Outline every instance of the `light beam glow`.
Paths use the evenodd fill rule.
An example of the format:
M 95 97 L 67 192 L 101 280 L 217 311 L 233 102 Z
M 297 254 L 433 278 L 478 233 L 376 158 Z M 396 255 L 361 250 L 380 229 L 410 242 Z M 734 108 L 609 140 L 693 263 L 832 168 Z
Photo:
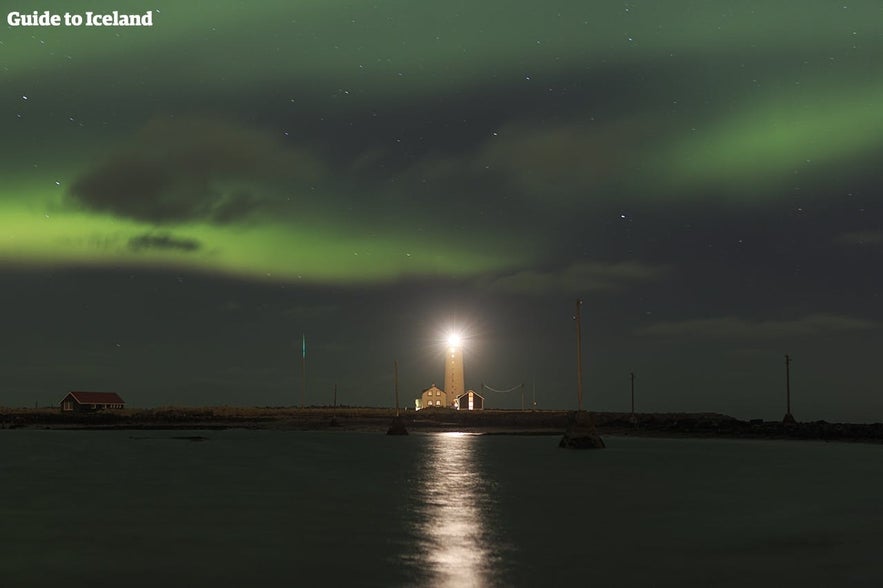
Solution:
M 453 331 L 448 334 L 447 338 L 447 342 L 448 346 L 452 349 L 456 349 L 462 346 L 462 335 L 457 332 Z

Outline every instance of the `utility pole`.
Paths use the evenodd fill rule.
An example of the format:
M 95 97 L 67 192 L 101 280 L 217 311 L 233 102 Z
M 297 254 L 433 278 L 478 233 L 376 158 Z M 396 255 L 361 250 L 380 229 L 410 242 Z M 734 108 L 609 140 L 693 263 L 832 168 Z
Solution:
M 581 350 L 581 311 L 582 299 L 576 299 L 576 309 L 574 319 L 576 323 L 577 345 L 577 373 L 578 395 L 578 411 L 582 411 L 582 373 Z
M 783 423 L 787 424 L 796 422 L 791 412 L 790 401 L 790 364 L 792 360 L 789 354 L 785 354 L 786 380 L 786 414 L 783 419 Z
M 634 372 L 630 372 L 631 392 L 631 415 L 634 420 L 635 413 L 634 392 L 634 388 L 635 376 Z
M 789 414 L 791 413 L 790 406 L 790 366 L 791 360 L 790 355 L 786 354 L 785 356 L 786 376 L 786 413 Z
M 571 415 L 569 424 L 560 442 L 558 447 L 578 449 L 593 449 L 604 448 L 605 444 L 598 434 L 593 422 L 591 412 L 582 410 L 582 377 L 581 344 L 581 315 L 580 311 L 582 300 L 577 298 L 574 319 L 576 323 L 577 345 L 577 369 L 578 391 L 578 410 Z
M 336 419 L 337 393 L 337 385 L 335 382 L 333 389 L 333 404 L 332 415 L 328 426 L 334 427 L 339 426 L 339 424 Z
M 399 417 L 399 407 L 398 384 L 398 367 L 397 360 L 394 360 L 394 383 L 395 399 L 396 413 L 396 417 Z
M 304 409 L 305 403 L 306 379 L 306 353 L 305 334 L 302 334 L 302 390 L 300 407 Z
M 394 435 L 398 436 L 403 435 L 408 435 L 407 430 L 399 413 L 398 384 L 398 365 L 397 360 L 394 360 L 394 387 L 395 393 L 396 413 L 387 431 L 387 435 Z

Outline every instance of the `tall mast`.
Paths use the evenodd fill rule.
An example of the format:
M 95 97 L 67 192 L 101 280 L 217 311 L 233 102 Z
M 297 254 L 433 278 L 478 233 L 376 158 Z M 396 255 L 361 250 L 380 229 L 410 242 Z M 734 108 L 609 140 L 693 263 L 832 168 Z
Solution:
M 582 411 L 582 373 L 581 350 L 581 310 L 582 300 L 578 298 L 576 301 L 576 310 L 574 318 L 576 323 L 577 345 L 577 363 L 578 397 L 578 410 Z
M 786 354 L 785 356 L 786 376 L 786 414 L 791 414 L 790 405 L 790 366 L 791 360 L 790 355 Z
M 302 334 L 302 376 L 301 404 L 300 402 L 301 408 L 304 408 L 305 404 L 306 378 L 306 353 L 305 334 Z
M 635 376 L 634 372 L 630 372 L 631 390 L 631 414 L 633 418 L 635 411 L 634 396 L 634 386 Z
M 559 447 L 579 449 L 598 448 L 604 448 L 605 444 L 598 434 L 593 422 L 591 412 L 582 410 L 582 382 L 581 339 L 581 309 L 582 299 L 576 298 L 576 311 L 573 318 L 576 323 L 577 347 L 578 410 L 572 413 L 568 427 L 559 443 Z
M 792 360 L 789 354 L 785 354 L 786 380 L 786 413 L 783 419 L 783 424 L 794 424 L 796 421 L 791 413 L 790 398 L 790 364 Z
M 398 367 L 397 360 L 394 360 L 394 387 L 395 395 L 396 417 L 400 416 L 399 415 L 399 407 L 398 384 Z
M 398 384 L 398 365 L 397 360 L 394 360 L 394 385 L 395 395 L 396 413 L 387 431 L 387 435 L 408 435 L 407 430 L 399 413 Z

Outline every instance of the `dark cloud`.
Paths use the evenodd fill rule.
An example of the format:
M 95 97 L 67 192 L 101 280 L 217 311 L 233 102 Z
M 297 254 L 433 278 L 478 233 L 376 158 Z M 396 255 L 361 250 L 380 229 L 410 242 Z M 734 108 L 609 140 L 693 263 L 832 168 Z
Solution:
M 557 270 L 526 269 L 491 279 L 482 283 L 484 287 L 500 291 L 524 294 L 541 294 L 551 292 L 583 292 L 618 291 L 640 283 L 659 280 L 670 273 L 671 268 L 664 265 L 652 265 L 634 261 L 624 262 L 579 262 Z
M 79 203 L 91 209 L 158 224 L 197 221 L 225 224 L 241 220 L 269 204 L 282 187 L 293 192 L 320 176 L 322 166 L 310 154 L 287 145 L 267 132 L 223 121 L 207 119 L 183 119 L 167 117 L 153 120 L 119 153 L 82 174 L 71 186 L 70 195 Z
M 281 311 L 281 315 L 291 319 L 300 320 L 315 318 L 324 318 L 332 316 L 336 313 L 340 312 L 340 306 L 332 304 L 317 303 L 312 305 L 299 305 L 286 308 Z
M 565 204 L 572 207 L 603 195 L 603 188 L 614 182 L 619 183 L 633 173 L 633 161 L 642 148 L 651 143 L 658 126 L 647 121 L 625 118 L 617 122 L 601 124 L 574 117 L 556 125 L 515 122 L 508 124 L 484 144 L 475 157 L 473 165 L 501 173 L 510 189 L 547 204 Z
M 77 180 L 71 188 L 71 195 L 89 208 L 132 218 L 158 223 L 195 218 L 200 208 L 204 207 L 208 199 L 203 187 L 192 185 L 186 186 L 183 177 L 177 177 L 160 162 L 144 160 L 133 156 L 119 156 L 95 168 Z
M 129 239 L 128 244 L 129 248 L 135 251 L 140 251 L 150 249 L 173 250 L 177 250 L 185 252 L 192 252 L 201 248 L 201 244 L 198 240 L 187 238 L 179 238 L 166 233 L 158 234 L 144 234 Z
M 848 245 L 869 245 L 883 243 L 883 231 L 863 230 L 843 233 L 837 239 L 840 243 Z
M 638 330 L 639 335 L 700 339 L 746 339 L 815 336 L 829 333 L 872 329 L 878 326 L 875 322 L 859 318 L 834 314 L 813 314 L 798 319 L 759 321 L 733 317 L 727 317 L 666 322 L 657 323 Z

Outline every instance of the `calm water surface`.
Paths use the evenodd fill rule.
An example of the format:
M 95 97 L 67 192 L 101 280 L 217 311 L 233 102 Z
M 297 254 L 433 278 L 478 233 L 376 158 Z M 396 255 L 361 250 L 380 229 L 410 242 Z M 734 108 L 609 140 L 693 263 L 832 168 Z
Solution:
M 172 432 L 3 430 L 0 441 L 0 586 L 540 586 L 883 586 L 883 446 L 797 442 L 607 438 L 608 450 L 582 452 L 557 449 L 557 437 L 476 436 L 459 434 L 415 434 L 401 439 L 373 433 L 248 431 Z M 184 434 L 205 435 L 208 441 L 194 442 L 172 438 Z

